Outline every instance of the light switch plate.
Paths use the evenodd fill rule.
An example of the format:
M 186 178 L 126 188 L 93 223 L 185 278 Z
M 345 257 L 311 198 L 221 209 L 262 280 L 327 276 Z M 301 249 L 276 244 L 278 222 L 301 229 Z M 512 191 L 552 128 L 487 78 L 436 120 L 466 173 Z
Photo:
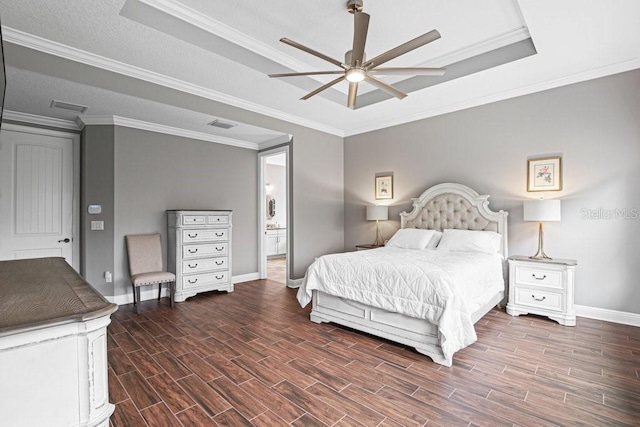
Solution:
M 91 221 L 91 230 L 104 230 L 104 221 Z

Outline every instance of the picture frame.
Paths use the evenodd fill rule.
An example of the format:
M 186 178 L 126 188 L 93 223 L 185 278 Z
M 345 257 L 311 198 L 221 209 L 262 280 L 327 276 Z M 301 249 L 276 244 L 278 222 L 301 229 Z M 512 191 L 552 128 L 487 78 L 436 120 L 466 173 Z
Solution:
M 375 199 L 378 200 L 389 199 L 393 199 L 393 175 L 386 175 L 382 176 L 375 176 Z
M 552 157 L 533 159 L 527 160 L 527 192 L 537 192 L 558 191 L 562 190 L 562 161 L 560 156 Z

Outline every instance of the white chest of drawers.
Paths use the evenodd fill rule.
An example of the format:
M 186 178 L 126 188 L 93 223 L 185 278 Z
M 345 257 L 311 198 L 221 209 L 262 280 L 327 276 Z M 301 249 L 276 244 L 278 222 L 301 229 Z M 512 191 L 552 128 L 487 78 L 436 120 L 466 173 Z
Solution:
M 232 211 L 224 210 L 207 211 L 197 210 L 171 210 L 167 212 L 168 224 L 168 269 L 176 275 L 176 285 L 174 300 L 180 302 L 201 292 L 216 290 L 232 292 L 234 289 L 231 276 L 232 256 Z
M 521 256 L 511 256 L 509 260 L 509 292 L 507 308 L 507 313 L 514 316 L 531 313 L 546 316 L 565 326 L 576 326 L 576 319 L 574 308 L 574 278 L 577 261 L 573 260 L 554 259 L 550 260 L 536 260 Z

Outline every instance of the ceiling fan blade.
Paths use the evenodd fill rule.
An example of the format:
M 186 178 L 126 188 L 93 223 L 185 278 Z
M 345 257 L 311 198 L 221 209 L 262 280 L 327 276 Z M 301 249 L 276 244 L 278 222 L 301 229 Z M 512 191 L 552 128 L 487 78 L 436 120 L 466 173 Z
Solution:
M 358 87 L 358 83 L 354 82 L 349 82 L 349 86 L 348 99 L 347 106 L 352 109 L 355 107 L 357 94 Z
M 416 38 L 400 45 L 364 63 L 363 68 L 376 67 L 397 57 L 436 40 L 440 38 L 440 34 L 437 30 L 433 30 Z
M 344 68 L 341 62 L 330 57 L 324 54 L 314 50 L 287 38 L 281 38 L 280 41 L 291 46 L 308 53 L 340 67 L 340 68 Z
M 406 98 L 407 94 L 384 82 L 368 74 L 365 79 L 370 83 L 375 86 L 399 99 Z
M 346 72 L 343 70 L 338 70 L 336 71 L 322 71 L 300 72 L 291 73 L 271 74 L 267 75 L 271 78 L 290 77 L 298 76 L 321 75 L 343 74 Z
M 368 71 L 368 73 L 372 74 L 381 75 L 412 75 L 435 76 L 440 76 L 444 75 L 446 69 L 442 68 L 412 67 L 414 68 L 387 67 L 383 68 L 375 68 Z
M 322 86 L 315 90 L 309 93 L 300 99 L 302 100 L 306 100 L 315 95 L 336 84 L 347 78 L 343 75 Z
M 365 47 L 369 23 L 370 15 L 360 12 L 354 12 L 354 37 L 353 41 L 351 66 L 361 66 L 363 62 L 365 51 Z

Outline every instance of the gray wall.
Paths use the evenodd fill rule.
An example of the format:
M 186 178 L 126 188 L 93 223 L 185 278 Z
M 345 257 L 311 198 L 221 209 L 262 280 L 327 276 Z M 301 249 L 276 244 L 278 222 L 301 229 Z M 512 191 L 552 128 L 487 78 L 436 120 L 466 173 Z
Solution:
M 166 209 L 233 209 L 233 268 L 231 273 L 235 276 L 257 272 L 257 153 L 251 150 L 123 127 L 115 127 L 115 234 L 115 295 L 129 294 L 130 287 L 124 238 L 125 234 L 160 232 L 163 237 L 163 250 L 166 263 Z
M 114 126 L 86 126 L 82 132 L 80 161 L 81 177 L 80 203 L 81 273 L 85 279 L 104 295 L 113 295 L 113 283 L 106 283 L 104 276 L 105 271 L 114 272 L 114 138 Z M 90 204 L 101 204 L 103 213 L 96 215 L 89 215 L 86 208 Z M 92 221 L 104 221 L 104 231 L 90 231 L 90 223 Z
M 482 194 L 489 194 L 492 208 L 509 210 L 509 254 L 533 255 L 537 245 L 537 224 L 522 221 L 522 201 L 542 195 L 526 192 L 526 162 L 528 157 L 562 153 L 564 185 L 563 191 L 543 194 L 546 198 L 562 198 L 562 222 L 545 224 L 545 250 L 551 257 L 577 259 L 575 304 L 640 314 L 640 287 L 637 282 L 640 272 L 638 257 L 640 250 L 640 219 L 630 211 L 640 207 L 640 70 L 616 75 L 347 138 L 345 144 L 345 248 L 350 251 L 358 243 L 374 241 L 375 225 L 365 221 L 365 205 L 374 203 L 373 182 L 376 172 L 394 171 L 394 196 L 389 218 L 398 218 L 398 212 L 411 209 L 410 198 L 418 196 L 430 186 L 444 182 L 458 182 L 468 185 Z M 599 218 L 587 219 L 587 209 L 597 212 L 627 208 L 627 215 L 609 219 Z M 383 237 L 388 238 L 400 225 L 396 220 L 382 223 Z

